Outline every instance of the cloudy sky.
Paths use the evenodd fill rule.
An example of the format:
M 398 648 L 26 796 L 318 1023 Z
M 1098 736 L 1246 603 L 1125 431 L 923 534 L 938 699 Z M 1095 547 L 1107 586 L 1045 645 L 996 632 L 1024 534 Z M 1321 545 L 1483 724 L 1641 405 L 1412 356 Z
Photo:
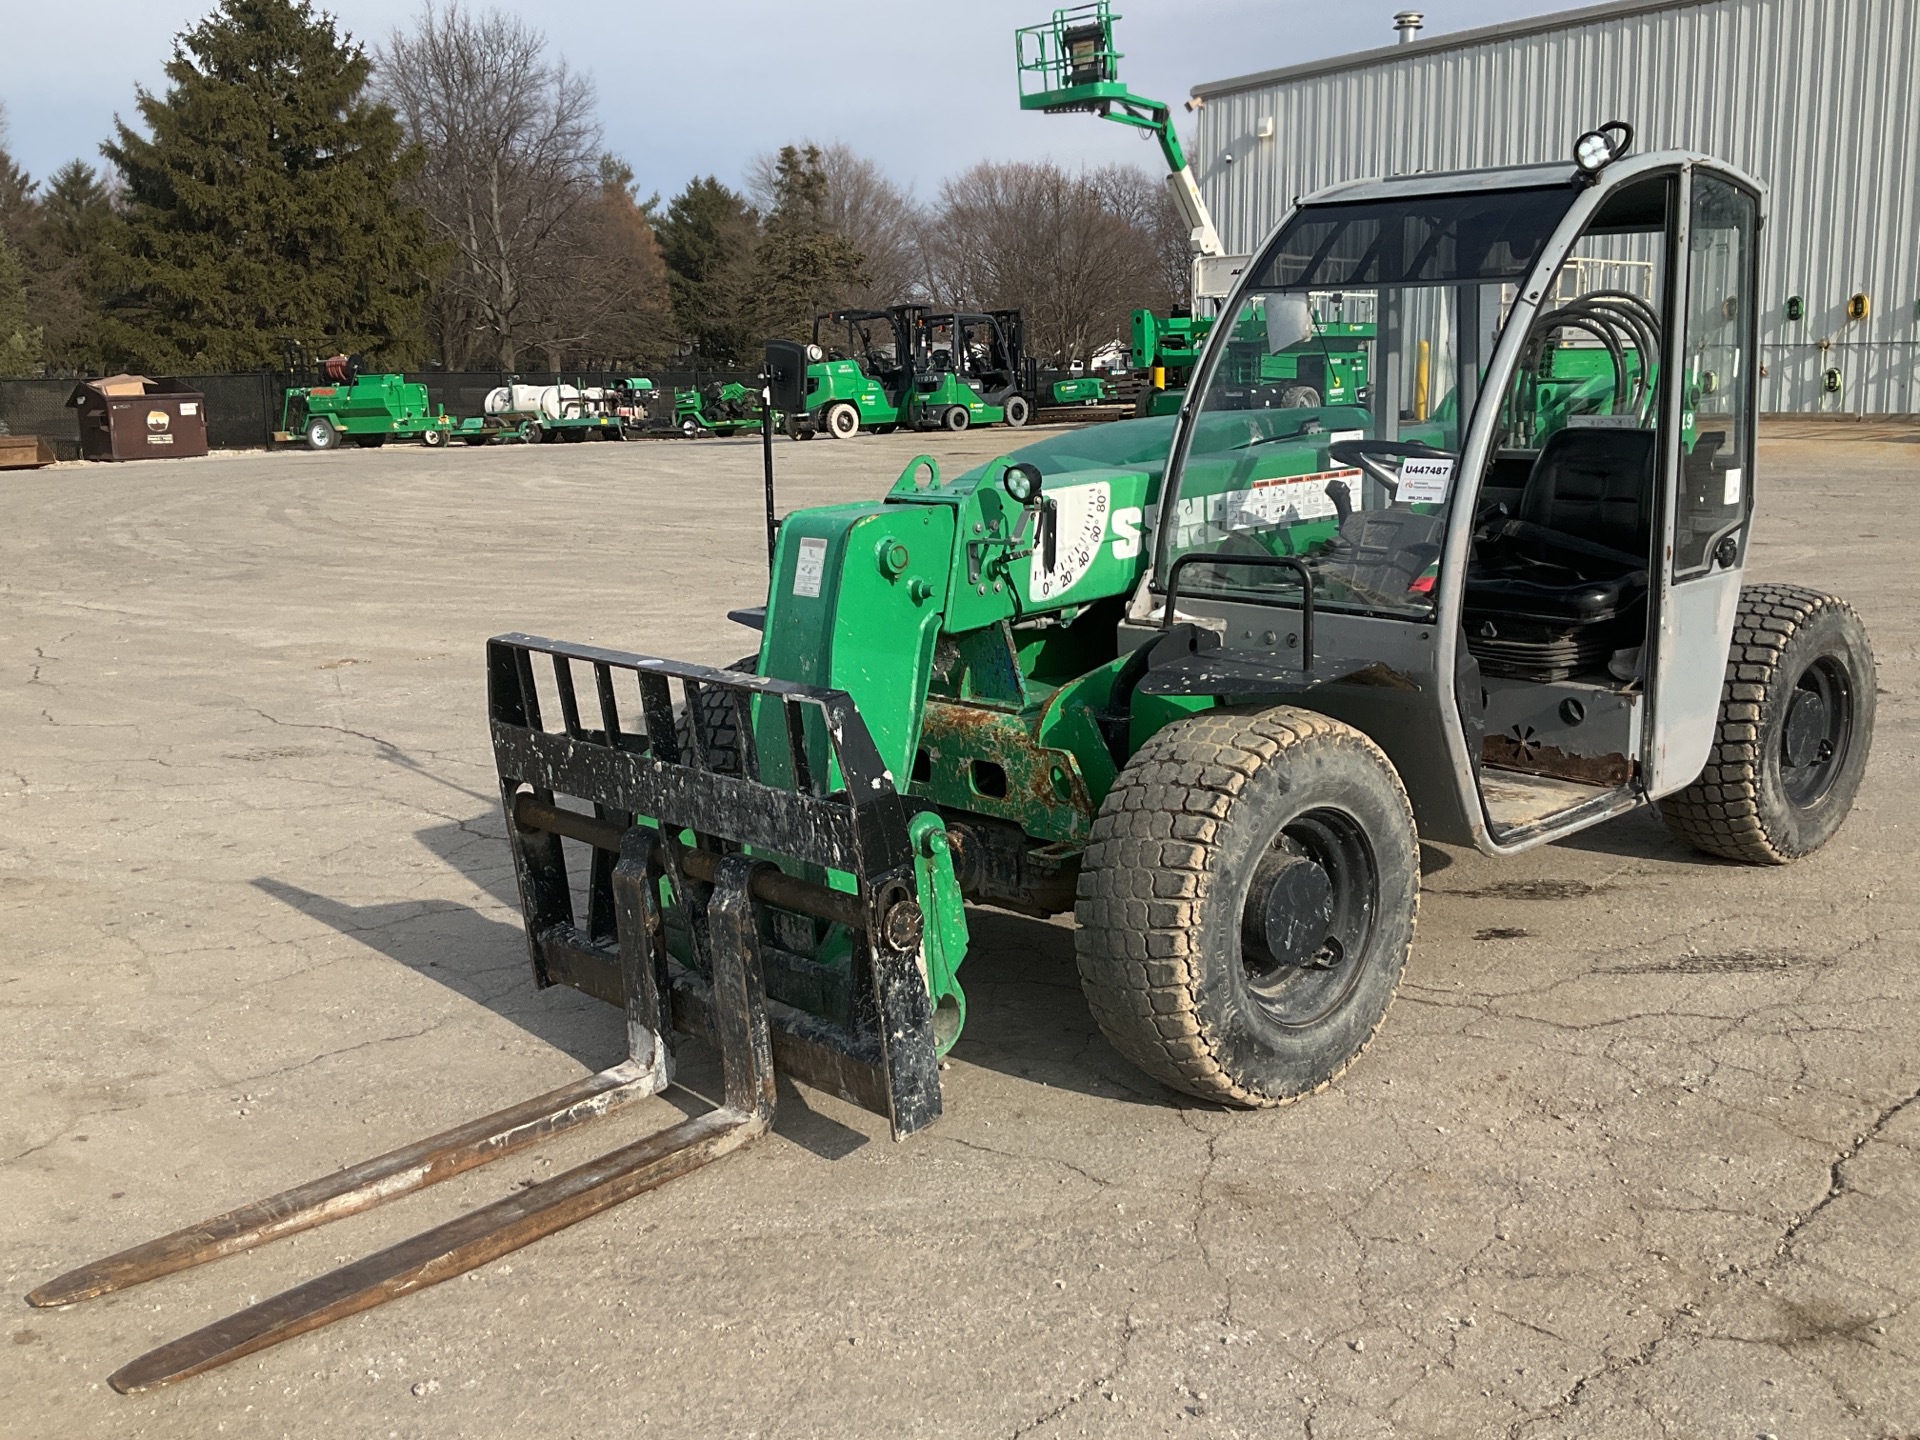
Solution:
M 607 146 L 633 165 L 644 191 L 676 192 L 691 175 L 712 173 L 735 184 L 752 155 L 790 140 L 847 141 L 925 196 L 941 178 L 981 159 L 1053 158 L 1069 162 L 1158 164 L 1152 148 L 1122 128 L 1087 117 L 1026 115 L 1016 107 L 1012 31 L 1050 16 L 1051 0 L 963 0 L 945 5 L 772 3 L 768 0 L 630 0 L 586 6 L 499 0 L 497 5 L 545 28 L 557 53 L 595 79 Z M 38 178 L 73 157 L 94 161 L 115 115 L 132 119 L 135 86 L 159 87 L 173 36 L 207 12 L 213 0 L 90 0 L 80 5 L 7 0 L 6 44 L 0 58 L 0 88 L 14 157 Z M 1179 101 L 1198 83 L 1389 43 L 1392 13 L 1410 0 L 1119 0 L 1122 75 L 1137 92 Z M 1577 0 L 1426 0 L 1427 34 L 1569 8 Z M 410 0 L 334 0 L 326 5 L 357 38 L 377 43 L 417 12 Z

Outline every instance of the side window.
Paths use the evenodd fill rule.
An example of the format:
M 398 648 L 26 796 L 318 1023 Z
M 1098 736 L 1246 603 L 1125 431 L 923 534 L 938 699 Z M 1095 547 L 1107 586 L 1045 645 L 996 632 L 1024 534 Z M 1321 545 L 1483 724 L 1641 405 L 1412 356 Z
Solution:
M 1710 174 L 1695 174 L 1687 260 L 1689 280 L 1683 360 L 1682 467 L 1675 511 L 1674 577 L 1707 573 L 1723 540 L 1737 536 L 1749 512 L 1751 487 L 1754 302 L 1750 289 L 1757 224 L 1757 204 L 1751 195 Z

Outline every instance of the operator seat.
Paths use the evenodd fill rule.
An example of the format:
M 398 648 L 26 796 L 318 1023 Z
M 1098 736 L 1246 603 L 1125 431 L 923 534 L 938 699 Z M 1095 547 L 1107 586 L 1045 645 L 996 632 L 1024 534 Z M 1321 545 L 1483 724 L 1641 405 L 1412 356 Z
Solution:
M 1612 652 L 1642 644 L 1652 541 L 1657 438 L 1651 429 L 1569 427 L 1551 435 L 1536 460 L 1521 494 L 1519 516 L 1480 533 L 1466 579 L 1463 618 L 1469 646 L 1486 674 L 1551 682 L 1603 667 Z

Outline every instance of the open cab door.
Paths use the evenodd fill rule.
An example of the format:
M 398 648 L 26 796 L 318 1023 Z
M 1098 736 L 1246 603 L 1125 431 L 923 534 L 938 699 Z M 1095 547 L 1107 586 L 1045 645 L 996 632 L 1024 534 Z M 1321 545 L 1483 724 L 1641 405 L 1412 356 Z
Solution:
M 1757 360 L 1757 242 L 1761 213 L 1759 193 L 1733 177 L 1698 164 L 1683 175 L 1683 219 L 1674 249 L 1684 260 L 1683 324 L 1677 362 L 1668 378 L 1668 407 L 1677 415 L 1664 472 L 1660 558 L 1651 642 L 1652 707 L 1642 757 L 1647 795 L 1654 799 L 1683 788 L 1696 778 L 1709 758 L 1720 705 L 1724 667 L 1739 601 L 1753 490 Z

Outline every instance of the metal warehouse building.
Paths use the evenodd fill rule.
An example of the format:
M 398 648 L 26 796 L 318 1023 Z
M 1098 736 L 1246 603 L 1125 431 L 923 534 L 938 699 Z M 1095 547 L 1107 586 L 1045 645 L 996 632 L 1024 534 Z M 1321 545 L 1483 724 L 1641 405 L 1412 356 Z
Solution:
M 1714 153 L 1770 183 L 1771 193 L 1762 257 L 1762 408 L 1771 412 L 1920 413 L 1920 0 L 1618 0 L 1530 20 L 1441 35 L 1348 56 L 1199 85 L 1192 91 L 1199 118 L 1196 170 L 1226 247 L 1235 254 L 1254 250 L 1295 199 L 1331 183 L 1370 176 L 1556 160 L 1569 155 L 1576 134 L 1616 117 L 1633 124 L 1636 150 L 1677 147 Z

